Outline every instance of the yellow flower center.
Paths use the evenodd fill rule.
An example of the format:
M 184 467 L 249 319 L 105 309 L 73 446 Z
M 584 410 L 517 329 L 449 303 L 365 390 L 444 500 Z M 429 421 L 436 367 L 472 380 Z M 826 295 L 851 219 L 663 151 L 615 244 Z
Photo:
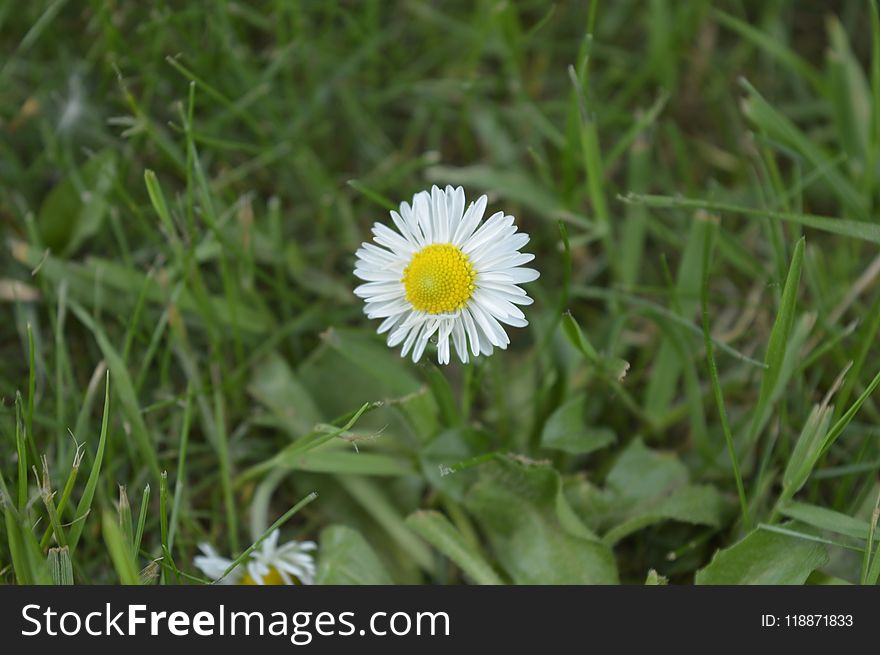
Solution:
M 263 577 L 262 581 L 263 585 L 276 586 L 280 586 L 286 584 L 276 568 L 272 567 L 267 575 Z M 241 585 L 255 585 L 258 583 L 247 573 L 245 573 L 240 582 Z M 293 579 L 296 583 L 296 579 L 294 576 Z
M 414 255 L 408 266 L 404 270 L 402 279 L 408 300 L 416 310 L 433 314 L 451 313 L 463 307 L 471 296 L 475 287 L 476 273 L 472 266 L 468 257 L 457 247 L 449 243 L 428 245 Z

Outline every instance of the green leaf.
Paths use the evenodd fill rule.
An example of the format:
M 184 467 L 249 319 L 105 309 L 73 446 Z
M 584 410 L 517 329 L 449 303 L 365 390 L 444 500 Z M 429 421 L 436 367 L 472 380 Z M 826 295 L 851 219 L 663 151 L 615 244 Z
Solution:
M 824 403 L 815 405 L 806 421 L 793 451 L 786 466 L 783 476 L 783 500 L 791 498 L 806 482 L 821 454 L 823 445 L 833 413 L 833 408 Z
M 425 545 L 406 524 L 403 517 L 398 509 L 390 499 L 384 487 L 365 477 L 349 475 L 336 477 L 340 484 L 364 510 L 368 512 L 371 516 L 416 564 L 425 571 L 432 571 L 433 558 L 431 552 Z
M 617 382 L 621 382 L 629 369 L 630 365 L 627 361 L 620 358 L 603 356 L 599 353 L 586 336 L 571 313 L 565 313 L 562 319 L 562 327 L 571 344 L 583 354 L 585 358 L 602 372 L 614 377 Z
M 52 584 L 52 579 L 49 567 L 29 524 L 31 522 L 18 514 L 10 497 L 4 480 L 0 474 L 0 505 L 4 510 L 7 543 L 12 562 L 12 568 L 15 574 L 16 583 L 24 585 L 45 584 Z
M 499 456 L 480 467 L 480 478 L 465 497 L 465 507 L 476 519 L 480 527 L 487 536 L 497 560 L 516 584 L 612 584 L 618 581 L 616 565 L 610 549 L 598 541 L 586 527 L 579 523 L 561 492 L 561 480 L 556 470 L 546 465 L 526 463 L 509 456 Z
M 404 460 L 384 454 L 376 453 L 348 451 L 341 451 L 331 443 L 299 455 L 287 456 L 275 463 L 275 467 L 323 473 L 354 474 L 380 476 L 404 476 L 416 473 L 416 469 Z
M 279 355 L 273 352 L 255 365 L 250 383 L 247 388 L 250 395 L 267 407 L 283 429 L 293 437 L 297 437 L 311 430 L 321 419 L 321 414 L 306 387 L 301 383 L 285 360 Z
M 67 255 L 73 252 L 86 240 L 100 229 L 108 209 L 108 197 L 117 176 L 117 163 L 115 150 L 106 149 L 93 156 L 80 170 L 64 180 L 49 193 L 39 211 L 37 222 L 43 242 L 56 254 Z
M 119 399 L 123 415 L 130 426 L 132 437 L 155 479 L 160 478 L 160 470 L 155 446 L 145 422 L 127 366 L 118 351 L 114 348 L 102 327 L 77 303 L 71 300 L 70 307 L 79 320 L 91 331 L 94 338 L 100 348 L 114 379 L 116 394 Z
M 710 224 L 708 220 L 691 220 L 687 238 L 678 268 L 676 285 L 674 291 L 676 300 L 675 315 L 690 322 L 699 308 L 700 286 L 704 275 L 702 257 L 706 231 Z M 654 358 L 651 375 L 648 380 L 645 395 L 645 406 L 650 415 L 659 416 L 665 414 L 677 391 L 682 368 L 686 365 L 671 336 L 665 333 Z
M 561 405 L 548 419 L 543 428 L 541 442 L 544 447 L 579 455 L 587 454 L 610 445 L 616 441 L 616 436 L 612 430 L 603 427 L 593 428 L 586 427 L 584 423 L 584 408 L 586 401 L 586 393 L 581 393 Z
M 779 309 L 769 338 L 765 360 L 767 367 L 763 373 L 758 399 L 753 412 L 749 432 L 748 443 L 753 444 L 769 417 L 772 401 L 781 393 L 780 382 L 784 385 L 787 381 L 782 375 L 783 367 L 793 325 L 806 238 L 802 238 L 797 242 L 785 283 Z
M 335 525 L 326 528 L 321 532 L 319 554 L 315 584 L 332 585 L 389 585 L 393 582 L 375 552 L 359 532 L 347 526 Z
M 866 161 L 868 144 L 870 144 L 871 92 L 862 67 L 852 51 L 846 31 L 838 18 L 832 15 L 828 21 L 829 39 L 831 46 L 827 51 L 830 107 L 841 145 L 852 160 Z
M 764 99 L 758 91 L 742 78 L 741 83 L 748 95 L 742 102 L 742 111 L 748 120 L 766 134 L 768 138 L 792 149 L 801 155 L 816 169 L 824 169 L 822 177 L 834 192 L 843 206 L 858 219 L 865 221 L 868 217 L 868 211 L 865 204 L 864 197 L 848 178 L 836 168 L 826 166 L 833 158 L 817 144 L 815 139 L 809 137 L 794 123 Z
M 75 512 L 75 517 L 68 536 L 68 541 L 71 551 L 75 549 L 83 530 L 87 516 L 89 515 L 98 483 L 107 442 L 110 407 L 110 371 L 106 372 L 104 402 L 101 429 L 99 441 L 87 482 Z
M 468 577 L 478 584 L 485 585 L 499 585 L 504 583 L 479 552 L 468 543 L 445 516 L 436 511 L 422 510 L 410 515 L 406 520 L 407 524 L 434 547 L 460 567 Z
M 744 585 L 748 584 L 793 585 L 803 584 L 812 572 L 826 564 L 828 556 L 824 545 L 792 536 L 768 531 L 759 527 L 733 546 L 718 551 L 708 565 L 696 574 L 696 584 L 709 585 Z
M 50 548 L 48 552 L 47 560 L 51 572 L 53 584 L 58 585 L 74 585 L 72 565 L 68 546 L 58 548 Z
M 792 501 L 780 506 L 780 512 L 784 515 L 816 528 L 863 540 L 867 539 L 870 526 L 867 521 L 861 520 L 833 510 L 806 503 Z
M 328 443 L 342 435 L 355 425 L 362 415 L 366 412 L 377 407 L 381 403 L 364 403 L 349 419 L 343 426 L 321 425 L 284 448 L 273 457 L 252 467 L 241 476 L 245 479 L 252 478 L 258 474 L 274 468 L 295 468 L 305 454 Z
M 431 485 L 458 502 L 462 502 L 465 492 L 476 479 L 479 471 L 474 467 L 468 467 L 461 470 L 454 470 L 457 465 L 490 452 L 492 447 L 490 437 L 483 432 L 468 428 L 457 428 L 447 430 L 441 433 L 419 452 L 423 474 Z
M 646 578 L 645 585 L 652 586 L 664 586 L 668 584 L 668 580 L 665 576 L 659 575 L 655 569 L 651 569 L 648 573 Z
M 770 33 L 719 10 L 712 10 L 712 15 L 724 26 L 736 32 L 745 39 L 751 42 L 756 46 L 811 84 L 816 91 L 822 93 L 825 87 L 825 83 L 821 75 L 811 64 L 785 45 L 780 39 L 776 38 Z
M 543 218 L 554 221 L 560 218 L 580 226 L 588 225 L 589 221 L 584 217 L 576 214 L 567 209 L 552 191 L 537 182 L 535 177 L 518 170 L 500 170 L 486 165 L 479 164 L 465 167 L 433 166 L 426 171 L 427 179 L 450 184 L 464 184 L 471 188 L 490 191 L 509 201 L 519 203 L 527 207 Z
M 130 543 L 127 543 L 122 531 L 117 522 L 117 517 L 109 511 L 104 511 L 102 515 L 102 528 L 104 540 L 114 566 L 123 585 L 140 585 L 141 581 L 139 573 L 131 551 Z
M 761 217 L 790 222 L 830 233 L 870 242 L 880 245 L 880 225 L 873 222 L 809 214 L 785 212 L 763 209 L 723 202 L 677 196 L 665 196 L 645 194 L 629 194 L 618 198 L 625 203 L 637 203 L 660 208 L 700 208 L 716 212 L 726 212 L 751 217 Z
M 326 343 L 345 358 L 350 364 L 366 372 L 382 383 L 388 394 L 399 396 L 413 392 L 421 386 L 419 382 L 403 365 L 405 361 L 394 352 L 374 339 L 358 331 L 347 329 L 329 329 L 323 336 Z
M 614 525 L 603 537 L 603 541 L 612 545 L 632 533 L 650 525 L 668 520 L 717 527 L 721 525 L 724 503 L 718 490 L 714 486 L 690 484 L 688 469 L 673 455 L 650 450 L 640 440 L 636 438 L 618 459 L 606 478 L 606 501 L 611 509 Z

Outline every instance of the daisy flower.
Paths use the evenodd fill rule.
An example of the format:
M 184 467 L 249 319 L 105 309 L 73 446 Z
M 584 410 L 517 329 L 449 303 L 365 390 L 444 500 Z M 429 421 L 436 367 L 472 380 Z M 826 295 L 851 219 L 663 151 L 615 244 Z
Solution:
M 402 201 L 399 212 L 390 211 L 396 231 L 380 223 L 373 225 L 374 243 L 364 243 L 358 251 L 354 274 L 365 282 L 355 289 L 355 294 L 365 301 L 364 311 L 369 319 L 384 319 L 378 328 L 379 334 L 388 332 L 387 343 L 392 348 L 402 344 L 401 357 L 410 354 L 415 363 L 421 358 L 429 341 L 436 337 L 438 362 L 448 365 L 452 348 L 464 364 L 472 357 L 492 354 L 494 348 L 505 349 L 510 341 L 503 325 L 524 328 L 528 323 L 518 305 L 530 305 L 533 301 L 519 285 L 539 278 L 539 271 L 524 267 L 535 255 L 518 252 L 530 241 L 527 234 L 517 232 L 513 217 L 498 211 L 480 225 L 488 201 L 484 194 L 465 208 L 465 195 L 461 187 L 442 190 L 433 185 L 431 191 L 416 193 L 411 204 Z
M 314 560 L 310 552 L 317 548 L 314 541 L 298 542 L 293 540 L 278 547 L 279 531 L 275 530 L 250 554 L 248 558 L 225 577 L 221 578 L 233 561 L 220 555 L 211 545 L 205 543 L 198 545 L 203 554 L 194 558 L 194 563 L 205 575 L 224 584 L 259 585 L 276 585 L 313 584 L 316 568 Z

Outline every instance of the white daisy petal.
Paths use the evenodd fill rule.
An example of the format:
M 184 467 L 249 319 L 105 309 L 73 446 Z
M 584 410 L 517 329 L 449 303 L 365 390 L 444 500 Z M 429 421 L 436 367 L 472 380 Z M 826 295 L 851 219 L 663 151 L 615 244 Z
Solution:
M 466 212 L 453 237 L 452 243 L 457 246 L 461 246 L 464 241 L 470 238 L 482 218 L 486 208 L 488 200 L 487 195 L 482 195 L 476 202 L 471 204 Z
M 447 210 L 449 221 L 449 239 L 451 240 L 457 229 L 463 216 L 465 197 L 463 188 L 460 186 L 454 189 L 450 186 L 446 186 L 447 206 Z
M 437 243 L 445 243 L 449 241 L 449 222 L 446 199 L 446 193 L 441 191 L 436 185 L 432 187 L 431 195 L 432 205 L 433 234 Z
M 411 230 L 409 223 L 402 218 L 400 214 L 391 209 L 390 214 L 395 225 L 405 239 L 412 245 L 416 247 L 420 245 Z
M 401 352 L 401 357 L 406 357 L 408 353 L 418 339 L 418 337 L 424 326 L 424 324 L 419 324 L 410 331 L 405 340 Z
M 537 270 L 529 268 L 523 268 L 520 267 L 516 268 L 512 268 L 505 271 L 510 276 L 514 283 L 519 284 L 531 282 L 539 278 L 540 274 Z
M 424 236 L 425 244 L 434 243 L 431 206 L 431 196 L 426 190 L 415 195 L 413 201 L 413 209 L 420 228 Z
M 463 320 L 455 320 L 453 322 L 451 335 L 455 351 L 462 363 L 467 363 L 469 359 L 466 334 L 464 326 Z

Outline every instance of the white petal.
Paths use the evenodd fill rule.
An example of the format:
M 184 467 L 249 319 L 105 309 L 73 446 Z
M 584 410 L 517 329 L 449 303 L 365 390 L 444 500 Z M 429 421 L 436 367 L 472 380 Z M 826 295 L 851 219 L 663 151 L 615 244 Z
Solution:
M 477 199 L 476 203 L 471 203 L 461 222 L 456 230 L 452 240 L 453 244 L 460 247 L 466 240 L 470 238 L 480 221 L 481 221 L 487 205 L 488 199 L 486 195 L 482 195 Z
M 371 303 L 366 305 L 365 312 L 369 318 L 385 318 L 400 313 L 409 309 L 409 302 L 405 300 L 396 300 L 379 303 Z
M 466 308 L 462 310 L 462 316 L 464 324 L 471 346 L 471 351 L 475 357 L 481 353 L 481 335 L 469 309 Z
M 465 198 L 464 189 L 460 186 L 454 189 L 450 186 L 446 186 L 447 208 L 447 212 L 449 220 L 449 240 L 451 241 L 462 219 L 464 208 Z
M 402 278 L 402 273 L 394 270 L 381 270 L 370 268 L 363 268 L 359 267 L 354 270 L 355 276 L 365 281 L 382 282 L 398 281 Z
M 360 285 L 354 289 L 354 294 L 361 298 L 369 298 L 381 294 L 396 291 L 403 295 L 405 294 L 405 289 L 400 282 L 383 282 L 375 281 Z
M 490 314 L 498 318 L 511 316 L 517 318 L 524 318 L 522 311 L 505 299 L 486 289 L 477 289 L 472 296 L 472 301 L 477 303 L 486 311 Z
M 401 351 L 401 357 L 405 357 L 414 344 L 418 339 L 418 337 L 424 326 L 424 324 L 420 324 L 412 329 L 409 334 L 406 338 Z
M 453 321 L 451 334 L 455 350 L 462 363 L 467 363 L 469 359 L 463 317 L 461 314 L 457 319 Z
M 449 241 L 449 222 L 446 201 L 446 193 L 434 185 L 431 191 L 431 198 L 432 202 L 431 209 L 432 212 L 434 243 L 445 243 Z
M 382 334 L 394 328 L 401 320 L 404 314 L 397 314 L 387 318 L 382 322 L 377 330 L 377 334 Z
M 428 192 L 422 191 L 414 196 L 413 203 L 413 210 L 419 226 L 424 236 L 425 244 L 434 243 L 431 206 L 431 197 Z
M 509 269 L 504 272 L 511 276 L 514 283 L 519 284 L 531 282 L 539 278 L 540 274 L 537 270 L 529 268 L 523 268 L 519 267 L 517 268 Z
M 497 212 L 467 240 L 461 245 L 461 251 L 468 255 L 487 244 L 490 244 L 514 233 L 517 229 L 513 224 L 514 217 L 510 216 L 506 216 L 501 212 Z
M 515 252 L 501 253 L 490 257 L 486 256 L 480 257 L 471 257 L 471 263 L 476 270 L 488 272 L 488 271 L 499 270 L 521 266 L 533 260 L 536 257 L 530 253 Z
M 408 241 L 398 233 L 383 224 L 377 222 L 373 226 L 372 230 L 375 242 L 388 248 L 396 253 L 409 256 L 415 252 L 417 248 L 414 244 Z
M 392 220 L 400 233 L 410 244 L 416 248 L 420 247 L 418 241 L 412 233 L 409 224 L 395 211 L 391 209 L 390 213 Z
M 429 339 L 421 337 L 416 340 L 413 350 L 412 360 L 415 364 L 419 361 L 426 347 L 429 342 Z
M 487 312 L 483 310 L 479 303 L 470 303 L 469 308 L 476 322 L 480 327 L 492 345 L 504 349 L 510 341 L 507 335 L 503 328 L 493 316 Z

